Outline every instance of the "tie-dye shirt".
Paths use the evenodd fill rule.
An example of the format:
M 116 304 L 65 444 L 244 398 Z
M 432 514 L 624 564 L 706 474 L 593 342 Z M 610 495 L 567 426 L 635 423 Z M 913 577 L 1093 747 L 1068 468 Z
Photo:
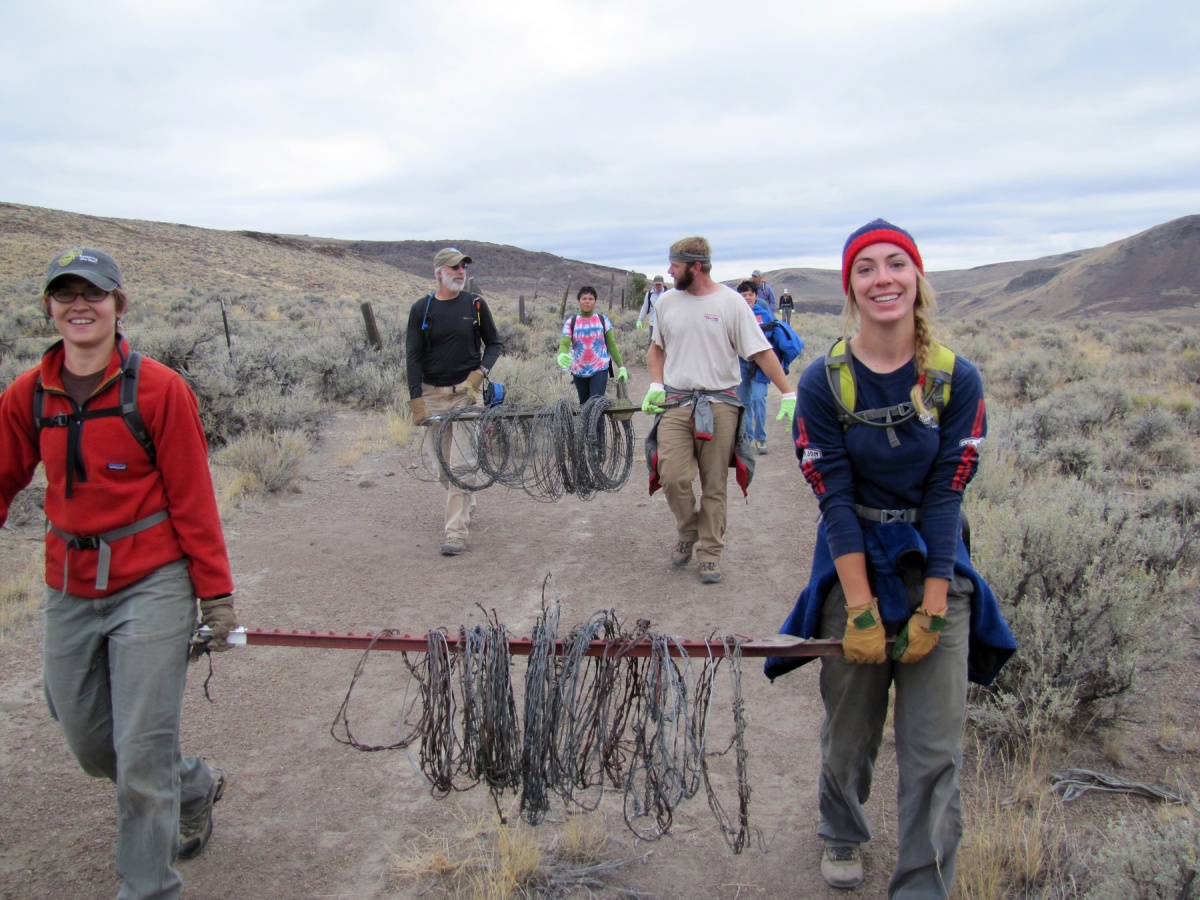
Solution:
M 595 313 L 587 318 L 580 314 L 566 318 L 562 332 L 563 337 L 571 337 L 572 331 L 571 327 L 573 318 L 575 326 L 570 349 L 572 360 L 570 372 L 573 376 L 589 377 L 608 368 L 611 361 L 605 339 L 605 333 L 613 327 L 611 322 L 604 314 Z

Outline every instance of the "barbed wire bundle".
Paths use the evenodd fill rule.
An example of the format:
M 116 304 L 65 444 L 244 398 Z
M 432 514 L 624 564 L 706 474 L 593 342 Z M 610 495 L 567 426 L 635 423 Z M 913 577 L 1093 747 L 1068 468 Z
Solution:
M 364 652 L 331 730 L 336 739 L 362 750 L 406 749 L 436 798 L 486 784 L 501 816 L 500 795 L 508 791 L 519 794 L 519 815 L 531 825 L 538 825 L 549 811 L 554 794 L 576 809 L 595 810 L 606 790 L 620 792 L 626 825 L 642 839 L 655 840 L 669 832 L 676 808 L 704 788 L 724 839 L 735 853 L 740 853 L 753 830 L 749 824 L 749 788 L 741 684 L 741 654 L 737 640 L 724 640 L 725 655 L 689 656 L 680 640 L 653 632 L 645 619 L 626 629 L 612 609 L 599 611 L 558 641 L 559 602 L 547 602 L 544 584 L 542 614 L 532 631 L 524 684 L 522 716 L 517 715 L 508 633 L 492 609 L 474 628 L 460 628 L 457 646 L 451 647 L 445 629 L 428 632 L 426 653 L 402 655 L 409 682 L 401 696 L 400 739 L 388 745 L 366 745 L 354 738 L 349 725 L 350 698 L 372 648 Z M 706 750 L 714 681 L 723 660 L 728 662 L 733 700 L 732 736 L 729 747 L 715 753 Z M 739 811 L 734 821 L 724 812 L 709 774 L 709 758 L 725 754 L 734 747 Z M 603 652 L 597 656 L 593 642 L 603 642 Z
M 548 406 L 523 407 L 506 404 L 495 407 L 464 407 L 446 412 L 426 426 L 414 429 L 408 452 L 407 470 L 422 481 L 448 480 L 464 490 L 479 491 L 497 484 L 520 489 L 538 501 L 553 502 L 569 492 L 586 501 L 599 492 L 616 492 L 627 482 L 635 453 L 631 417 L 610 412 L 618 401 L 599 395 L 581 406 L 564 398 Z M 432 459 L 425 450 L 426 429 L 434 430 Z

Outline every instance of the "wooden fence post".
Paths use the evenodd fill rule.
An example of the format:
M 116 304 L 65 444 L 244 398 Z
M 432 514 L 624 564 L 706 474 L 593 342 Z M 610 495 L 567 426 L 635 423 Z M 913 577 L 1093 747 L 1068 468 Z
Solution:
M 608 308 L 611 312 L 613 305 L 615 289 L 615 273 L 610 273 L 610 281 L 608 303 Z
M 232 362 L 233 357 L 232 352 L 231 335 L 225 300 L 222 296 L 220 299 L 221 310 L 227 347 Z
M 518 300 L 518 305 L 519 323 L 523 325 L 528 324 L 526 323 L 525 304 L 525 298 L 523 294 L 520 294 Z
M 371 304 L 368 302 L 361 303 L 361 310 L 364 318 L 368 339 L 376 351 L 381 351 L 383 346 Z
M 569 296 L 570 284 L 568 279 L 564 292 L 561 305 L 559 319 L 565 319 L 565 313 L 568 296 Z

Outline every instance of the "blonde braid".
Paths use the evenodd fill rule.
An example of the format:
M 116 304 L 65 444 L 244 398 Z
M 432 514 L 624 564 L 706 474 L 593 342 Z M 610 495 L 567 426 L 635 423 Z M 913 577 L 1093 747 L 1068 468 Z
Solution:
M 918 412 L 924 416 L 931 413 L 925 403 L 925 376 L 934 340 L 932 333 L 932 321 L 937 312 L 936 295 L 931 286 L 922 274 L 918 273 L 918 289 L 917 298 L 914 304 L 915 346 L 914 362 L 918 378 L 911 391 L 911 398 Z

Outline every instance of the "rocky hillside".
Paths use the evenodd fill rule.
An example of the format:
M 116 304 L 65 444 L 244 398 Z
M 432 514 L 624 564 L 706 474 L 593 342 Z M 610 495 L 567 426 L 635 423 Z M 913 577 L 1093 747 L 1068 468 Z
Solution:
M 518 295 L 557 308 L 564 294 L 588 282 L 599 289 L 602 307 L 607 305 L 610 288 L 618 306 L 623 288 L 630 297 L 630 272 L 513 247 L 462 239 L 431 241 L 351 241 L 245 231 L 221 231 L 176 224 L 97 217 L 0 202 L 0 293 L 33 296 L 46 262 L 55 251 L 74 244 L 92 244 L 112 252 L 122 264 L 128 280 L 141 294 L 186 291 L 192 294 L 261 292 L 276 298 L 296 296 L 315 303 L 325 298 L 337 305 L 387 296 L 402 304 L 432 288 L 432 257 L 442 246 L 457 246 L 474 258 L 475 288 L 513 312 Z M 1200 219 L 1200 215 L 1175 220 L 1103 247 L 1026 261 L 996 263 L 967 270 L 932 272 L 930 278 L 940 295 L 943 315 L 950 317 L 1073 319 L 1091 316 L 1155 319 L 1183 323 L 1200 323 Z M 777 290 L 789 287 L 801 310 L 838 313 L 842 304 L 839 272 L 829 270 L 790 268 L 765 273 Z

